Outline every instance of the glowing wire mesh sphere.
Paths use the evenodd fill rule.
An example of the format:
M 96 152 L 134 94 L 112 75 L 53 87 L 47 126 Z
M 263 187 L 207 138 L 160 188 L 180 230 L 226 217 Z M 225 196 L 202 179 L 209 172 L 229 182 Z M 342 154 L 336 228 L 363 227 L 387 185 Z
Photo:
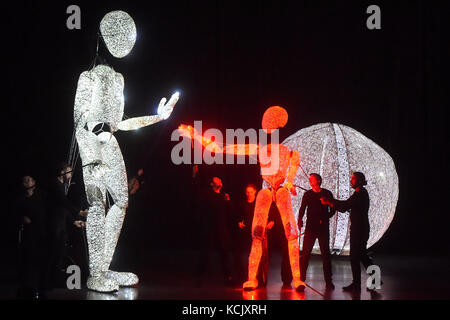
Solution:
M 120 11 L 113 11 L 106 14 L 100 22 L 100 31 L 107 48 L 112 55 L 117 58 L 125 57 L 132 49 L 136 41 L 137 33 L 134 21 L 128 13 L 118 10 Z
M 379 240 L 388 228 L 394 216 L 399 193 L 398 178 L 393 160 L 388 153 L 375 143 L 354 129 L 341 124 L 321 123 L 300 130 L 286 139 L 282 144 L 299 152 L 301 168 L 297 172 L 294 183 L 305 188 L 310 189 L 308 177 L 310 173 L 318 173 L 323 177 L 322 187 L 331 191 L 336 199 L 344 200 L 349 198 L 352 193 L 350 182 L 352 172 L 360 171 L 364 173 L 368 182 L 366 188 L 370 197 L 369 219 L 370 225 L 370 235 L 367 247 L 371 246 Z M 350 225 L 348 213 L 337 213 L 330 220 L 330 249 L 339 254 L 349 254 L 349 231 Z M 298 188 L 298 195 L 292 198 L 293 210 L 297 218 L 304 192 Z M 317 241 L 312 252 L 320 252 Z M 306 216 L 305 213 L 303 226 L 305 226 Z

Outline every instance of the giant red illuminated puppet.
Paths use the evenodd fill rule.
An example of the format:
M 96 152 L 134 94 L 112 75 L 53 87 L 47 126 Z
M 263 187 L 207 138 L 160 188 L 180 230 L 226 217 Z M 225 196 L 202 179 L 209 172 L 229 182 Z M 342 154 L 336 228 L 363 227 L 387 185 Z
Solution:
M 249 260 L 248 280 L 243 285 L 244 290 L 253 290 L 258 287 L 257 272 L 261 259 L 269 212 L 272 202 L 276 203 L 280 214 L 288 244 L 290 262 L 293 279 L 293 284 L 296 290 L 303 291 L 306 284 L 301 280 L 299 264 L 299 248 L 297 224 L 292 209 L 290 193 L 297 195 L 293 182 L 299 166 L 299 154 L 285 146 L 277 143 L 263 144 L 228 145 L 220 146 L 216 143 L 204 138 L 195 132 L 191 126 L 180 125 L 179 129 L 181 134 L 197 140 L 204 146 L 217 153 L 222 153 L 252 156 L 257 156 L 261 167 L 261 174 L 268 187 L 259 191 L 257 195 L 252 227 L 252 245 Z M 265 111 L 262 121 L 262 127 L 265 132 L 272 133 L 276 130 L 285 126 L 288 120 L 288 114 L 285 109 L 279 106 L 272 106 Z

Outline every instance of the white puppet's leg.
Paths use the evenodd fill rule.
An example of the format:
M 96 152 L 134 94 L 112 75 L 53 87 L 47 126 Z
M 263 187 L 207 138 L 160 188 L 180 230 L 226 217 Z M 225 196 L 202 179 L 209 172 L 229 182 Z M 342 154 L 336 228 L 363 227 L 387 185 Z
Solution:
M 85 167 L 83 173 L 87 198 L 90 205 L 86 222 L 86 230 L 89 254 L 89 265 L 90 275 L 87 282 L 88 289 L 103 292 L 110 292 L 118 290 L 119 286 L 117 282 L 106 277 L 102 272 L 102 268 L 104 261 L 105 214 L 105 201 L 106 191 L 103 179 L 100 171 L 92 171 L 91 168 Z
M 108 278 L 114 279 L 122 286 L 127 286 L 136 285 L 139 280 L 135 274 L 127 272 L 118 272 L 110 271 L 109 268 L 117 243 L 120 234 L 128 203 L 128 189 L 126 171 L 119 145 L 114 137 L 110 133 L 104 132 L 99 135 L 99 139 L 102 144 L 102 154 L 105 164 L 109 167 L 109 171 L 105 176 L 105 181 L 106 187 L 114 202 L 114 204 L 108 211 L 105 222 L 105 234 L 104 257 L 102 270 Z

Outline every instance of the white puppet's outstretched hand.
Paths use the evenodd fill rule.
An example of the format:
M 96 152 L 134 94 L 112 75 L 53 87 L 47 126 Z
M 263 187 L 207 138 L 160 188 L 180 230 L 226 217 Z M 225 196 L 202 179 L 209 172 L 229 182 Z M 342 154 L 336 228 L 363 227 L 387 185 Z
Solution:
M 158 106 L 157 115 L 149 116 L 137 117 L 121 121 L 118 125 L 118 129 L 121 130 L 126 131 L 138 129 L 143 127 L 148 126 L 169 118 L 179 98 L 179 93 L 177 92 L 171 96 L 170 100 L 166 104 L 166 98 L 162 98 Z
M 161 116 L 164 120 L 170 117 L 171 114 L 179 98 L 179 93 L 177 92 L 171 96 L 170 100 L 166 103 L 166 98 L 162 98 L 159 104 L 157 112 L 159 116 Z

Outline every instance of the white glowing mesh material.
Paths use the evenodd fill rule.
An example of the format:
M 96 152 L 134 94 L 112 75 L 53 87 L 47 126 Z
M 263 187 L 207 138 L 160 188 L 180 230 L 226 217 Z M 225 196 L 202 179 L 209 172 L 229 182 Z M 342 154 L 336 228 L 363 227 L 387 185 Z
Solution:
M 369 218 L 370 226 L 370 235 L 368 243 L 368 248 L 376 243 L 388 228 L 394 216 L 399 193 L 398 178 L 393 160 L 388 153 L 375 143 L 354 129 L 341 124 L 323 123 L 300 130 L 286 139 L 283 144 L 294 150 L 298 151 L 300 155 L 300 163 L 306 174 L 300 168 L 293 183 L 310 190 L 308 177 L 310 173 L 318 173 L 323 177 L 322 187 L 330 190 L 336 199 L 346 199 L 353 193 L 349 182 L 352 172 L 359 171 L 364 173 L 368 182 L 367 188 L 370 198 Z M 340 254 L 345 255 L 349 253 L 349 213 L 337 213 L 330 221 L 330 249 Z M 298 195 L 292 198 L 293 211 L 297 218 L 304 191 L 298 189 Z M 316 242 L 313 252 L 320 253 L 317 241 Z M 305 214 L 303 226 L 305 226 L 306 214 Z
M 137 284 L 139 280 L 135 274 L 126 272 L 113 272 L 109 268 L 121 230 L 128 201 L 128 190 L 126 170 L 119 145 L 113 134 L 118 130 L 132 130 L 147 126 L 168 118 L 179 98 L 179 94 L 175 93 L 167 103 L 165 98 L 161 99 L 157 115 L 133 118 L 122 121 L 124 109 L 124 80 L 122 75 L 106 65 L 99 65 L 89 71 L 81 73 L 78 83 L 74 109 L 75 132 L 83 167 L 83 176 L 86 194 L 89 204 L 89 210 L 86 227 L 89 253 L 89 262 L 90 276 L 87 283 L 88 288 L 96 291 L 107 292 L 117 290 L 119 285 L 125 286 Z M 107 124 L 112 132 L 93 132 L 97 124 Z M 106 201 L 106 191 L 110 194 L 114 203 L 109 209 L 105 217 Z
M 118 130 L 133 130 L 156 123 L 169 117 L 179 97 L 179 93 L 175 93 L 167 103 L 165 98 L 161 99 L 157 115 L 133 118 L 122 121 L 124 109 L 124 80 L 122 75 L 106 65 L 97 65 L 93 69 L 82 73 L 79 78 L 74 107 L 74 123 L 76 139 L 78 144 L 83 167 L 83 176 L 89 208 L 86 224 L 86 230 L 89 254 L 89 267 L 90 275 L 86 284 L 89 289 L 101 292 L 109 292 L 117 290 L 121 286 L 127 286 L 137 284 L 139 280 L 135 274 L 127 272 L 117 272 L 109 270 L 110 265 L 120 233 L 128 203 L 128 190 L 126 169 L 119 145 L 113 134 Z M 136 29 L 133 19 L 124 11 L 113 11 L 105 15 L 100 24 L 100 31 L 107 47 L 113 56 L 120 58 L 126 56 L 134 46 L 136 39 Z M 107 203 L 107 191 L 111 196 L 113 203 L 106 215 Z M 111 132 L 107 132 L 103 130 L 104 123 L 108 125 Z M 101 129 L 94 131 L 98 124 L 102 124 Z
M 86 228 L 88 244 L 90 277 L 87 284 L 89 289 L 105 292 L 117 290 L 120 284 L 126 284 L 139 279 L 133 274 L 127 272 L 109 279 L 106 273 L 109 268 L 121 229 L 128 201 L 127 179 L 125 166 L 119 146 L 113 135 L 123 117 L 124 101 L 123 95 L 124 81 L 122 76 L 106 65 L 98 65 L 94 69 L 81 73 L 75 98 L 74 116 L 76 135 L 83 167 L 83 176 L 89 207 Z M 107 123 L 110 127 L 112 132 L 102 132 L 97 135 L 92 131 L 97 123 Z M 105 217 L 107 190 L 111 196 L 114 202 Z
M 105 15 L 100 24 L 100 31 L 104 41 L 109 51 L 114 57 L 121 58 L 127 55 L 132 49 L 136 41 L 137 33 L 135 24 L 132 18 L 125 11 L 111 11 Z

